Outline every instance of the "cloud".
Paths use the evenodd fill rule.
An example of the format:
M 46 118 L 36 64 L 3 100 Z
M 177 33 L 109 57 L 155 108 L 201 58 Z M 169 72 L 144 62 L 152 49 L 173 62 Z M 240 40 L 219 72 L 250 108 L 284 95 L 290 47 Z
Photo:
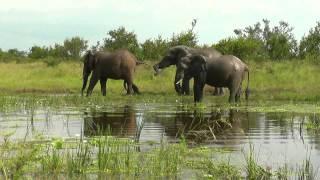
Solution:
M 311 28 L 315 25 L 320 15 L 318 9 L 320 5 L 320 1 L 314 0 L 307 0 L 303 1 L 299 0 L 241 0 L 237 1 L 231 0 L 160 0 L 53 0 L 30 0 L 26 1 L 18 0 L 7 0 L 1 3 L 0 10 L 0 36 L 5 38 L 0 39 L 1 48 L 6 49 L 16 47 L 26 49 L 34 44 L 49 45 L 58 42 L 62 42 L 65 38 L 77 35 L 90 40 L 91 44 L 95 44 L 96 40 L 102 40 L 105 36 L 108 30 L 114 29 L 120 26 L 126 27 L 129 31 L 133 31 L 137 34 L 140 41 L 161 35 L 167 38 L 171 37 L 172 33 L 177 33 L 191 27 L 191 21 L 195 18 L 199 20 L 195 30 L 198 34 L 201 43 L 212 43 L 232 35 L 234 29 L 251 25 L 265 18 L 271 20 L 271 24 L 275 24 L 282 20 L 288 21 L 290 25 L 294 26 L 296 37 L 299 38 Z

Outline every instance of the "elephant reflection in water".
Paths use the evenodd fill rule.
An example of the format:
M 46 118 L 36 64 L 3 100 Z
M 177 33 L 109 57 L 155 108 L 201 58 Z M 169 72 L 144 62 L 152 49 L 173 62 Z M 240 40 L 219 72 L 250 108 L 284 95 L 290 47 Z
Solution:
M 84 135 L 87 136 L 101 135 L 102 134 L 111 135 L 121 137 L 134 137 L 137 142 L 139 140 L 142 127 L 142 116 L 136 116 L 136 114 L 132 108 L 128 106 L 123 107 L 123 112 L 98 112 L 92 111 L 94 112 L 85 113 L 84 124 Z
M 233 139 L 229 137 L 238 134 L 242 134 L 245 132 L 242 128 L 241 120 L 246 117 L 246 114 L 231 109 L 227 111 L 213 111 L 210 113 L 204 113 L 200 111 L 196 111 L 192 112 L 181 111 L 177 113 L 174 120 L 175 126 L 175 130 L 166 132 L 167 136 L 173 136 L 178 137 L 183 136 L 190 140 L 197 143 L 206 142 L 214 140 L 219 143 L 221 139 L 226 139 L 224 138 Z

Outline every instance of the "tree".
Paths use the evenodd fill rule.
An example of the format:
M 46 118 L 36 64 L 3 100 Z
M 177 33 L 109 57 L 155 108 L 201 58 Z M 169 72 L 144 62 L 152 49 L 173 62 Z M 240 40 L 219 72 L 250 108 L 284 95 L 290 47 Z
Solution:
M 127 49 L 131 52 L 137 55 L 137 54 L 139 50 L 139 46 L 136 35 L 134 32 L 128 32 L 124 27 L 120 27 L 117 29 L 109 31 L 107 36 L 104 40 L 102 47 L 103 50 L 112 51 L 116 50 L 117 49 Z
M 273 27 L 271 31 L 270 25 L 270 21 L 266 19 L 262 19 L 264 27 L 263 30 L 259 22 L 251 26 L 246 27 L 243 29 L 239 29 L 233 30 L 238 37 L 238 38 L 253 39 L 262 42 L 264 47 L 265 55 L 270 56 L 268 57 L 275 60 L 293 58 L 297 56 L 297 43 L 292 32 L 294 27 L 289 26 L 288 22 L 280 21 L 278 26 Z
M 279 60 L 280 59 L 288 59 L 296 57 L 297 53 L 297 41 L 296 41 L 292 32 L 294 27 L 290 27 L 288 23 L 283 21 L 279 21 L 279 26 L 275 26 L 268 36 L 268 39 L 266 39 L 266 46 L 269 56 L 273 59 Z
M 49 52 L 48 53 L 48 48 L 44 47 L 37 46 L 33 46 L 33 48 L 32 46 L 28 55 L 28 57 L 34 59 L 38 59 L 47 57 Z
M 302 40 L 300 41 L 299 50 L 299 56 L 302 58 L 309 58 L 316 59 L 320 58 L 320 21 L 318 21 L 316 26 L 315 27 L 310 29 L 308 35 L 302 37 Z
M 12 57 L 25 57 L 27 53 L 24 51 L 19 51 L 18 49 L 14 48 L 15 49 L 10 49 L 6 52 Z
M 64 46 L 66 53 L 67 51 L 68 56 L 74 59 L 79 59 L 81 55 L 88 47 L 88 41 L 81 38 L 77 36 L 75 37 L 70 38 L 72 39 L 68 39 L 64 40 Z
M 153 40 L 151 39 L 146 40 L 143 44 L 141 44 L 143 55 L 143 59 L 154 60 L 159 60 L 167 50 L 168 48 L 168 44 L 167 40 L 165 40 L 160 36 L 158 36 L 158 38 Z
M 51 45 L 49 48 L 48 52 L 48 56 L 62 58 L 68 58 L 69 56 L 68 52 L 67 51 L 64 46 L 61 45 L 56 43 L 53 47 Z
M 169 45 L 172 46 L 183 45 L 191 47 L 195 47 L 197 44 L 198 43 L 197 34 L 193 31 L 197 23 L 197 20 L 195 19 L 194 18 L 191 24 L 191 29 L 188 30 L 184 32 L 182 32 L 176 35 L 174 33 L 170 40 Z

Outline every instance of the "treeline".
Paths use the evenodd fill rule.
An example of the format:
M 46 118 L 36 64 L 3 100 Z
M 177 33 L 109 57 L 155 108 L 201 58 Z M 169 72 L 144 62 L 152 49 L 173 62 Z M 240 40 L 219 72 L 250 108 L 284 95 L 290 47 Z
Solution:
M 234 30 L 235 35 L 231 37 L 221 40 L 214 44 L 199 45 L 198 40 L 198 36 L 193 30 L 196 25 L 196 20 L 192 21 L 192 26 L 187 30 L 177 34 L 173 34 L 171 38 L 166 39 L 160 36 L 145 41 L 141 43 L 137 41 L 137 35 L 133 32 L 129 32 L 123 27 L 111 30 L 107 33 L 107 37 L 102 40 L 97 42 L 94 46 L 88 48 L 88 41 L 78 37 L 67 38 L 62 44 L 57 43 L 52 46 L 47 47 L 43 46 L 34 46 L 30 48 L 28 52 L 20 51 L 17 49 L 10 49 L 7 51 L 0 50 L 0 61 L 23 61 L 42 60 L 52 65 L 60 61 L 67 60 L 79 60 L 86 50 L 99 51 L 97 50 L 112 51 L 116 49 L 125 48 L 129 50 L 137 56 L 141 60 L 159 60 L 167 50 L 169 48 L 176 45 L 186 45 L 192 47 L 197 47 L 201 48 L 208 47 L 213 47 L 225 54 L 232 54 L 237 56 L 244 60 L 263 60 L 268 59 L 277 61 L 281 60 L 296 59 L 307 59 L 315 61 L 320 60 L 320 22 L 317 22 L 315 27 L 311 28 L 302 38 L 300 42 L 296 40 L 293 34 L 293 27 L 284 21 L 280 21 L 277 26 L 271 27 L 269 20 L 263 19 L 262 22 L 258 22 L 254 25 L 239 29 Z

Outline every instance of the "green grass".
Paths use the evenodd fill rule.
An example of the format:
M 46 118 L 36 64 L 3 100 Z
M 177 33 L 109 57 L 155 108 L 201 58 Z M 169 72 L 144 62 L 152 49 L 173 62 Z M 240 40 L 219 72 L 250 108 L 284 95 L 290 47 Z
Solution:
M 117 178 L 121 177 L 127 179 L 139 178 L 156 179 L 162 178 L 171 179 L 186 177 L 193 179 L 288 179 L 292 178 L 307 179 L 316 179 L 315 171 L 308 157 L 302 163 L 292 167 L 288 167 L 287 164 L 274 169 L 260 165 L 257 156 L 254 151 L 252 146 L 250 149 L 247 156 L 245 156 L 246 165 L 234 165 L 224 158 L 220 157 L 227 157 L 221 149 L 197 147 L 198 148 L 188 148 L 184 141 L 177 144 L 169 144 L 163 141 L 151 150 L 146 152 L 141 152 L 136 148 L 140 145 L 132 140 L 124 138 L 117 138 L 109 136 L 99 136 L 94 138 L 66 140 L 40 140 L 25 142 L 14 142 L 8 141 L 0 145 L 0 179 L 33 179 L 55 177 L 55 179 L 63 178 L 74 179 L 82 178 L 82 179 L 99 177 L 104 179 Z M 219 160 L 213 157 L 219 157 Z
M 315 101 L 320 100 L 320 75 L 318 72 L 320 66 L 306 61 L 298 60 L 293 61 L 271 62 L 272 61 L 259 62 L 249 61 L 250 73 L 250 83 L 251 95 L 250 99 L 255 101 L 276 100 Z M 29 93 L 56 93 L 79 94 L 82 83 L 82 63 L 78 62 L 65 62 L 53 67 L 49 67 L 44 63 L 34 62 L 36 63 L 15 64 L 17 63 L 0 63 L 0 88 L 1 92 L 6 94 Z M 135 82 L 144 96 L 159 95 L 166 95 L 175 96 L 176 94 L 173 87 L 173 83 L 175 72 L 174 66 L 164 70 L 160 75 L 154 76 L 152 65 L 156 62 L 147 62 L 147 64 L 138 66 L 135 75 Z M 112 94 L 112 96 L 121 96 L 125 94 L 121 81 L 115 80 L 109 80 L 107 86 L 107 94 Z M 227 95 L 220 97 L 214 97 L 213 100 L 220 101 L 227 101 Z M 100 86 L 98 83 L 95 88 L 95 92 L 100 95 Z M 205 89 L 207 97 L 212 90 L 208 87 Z

